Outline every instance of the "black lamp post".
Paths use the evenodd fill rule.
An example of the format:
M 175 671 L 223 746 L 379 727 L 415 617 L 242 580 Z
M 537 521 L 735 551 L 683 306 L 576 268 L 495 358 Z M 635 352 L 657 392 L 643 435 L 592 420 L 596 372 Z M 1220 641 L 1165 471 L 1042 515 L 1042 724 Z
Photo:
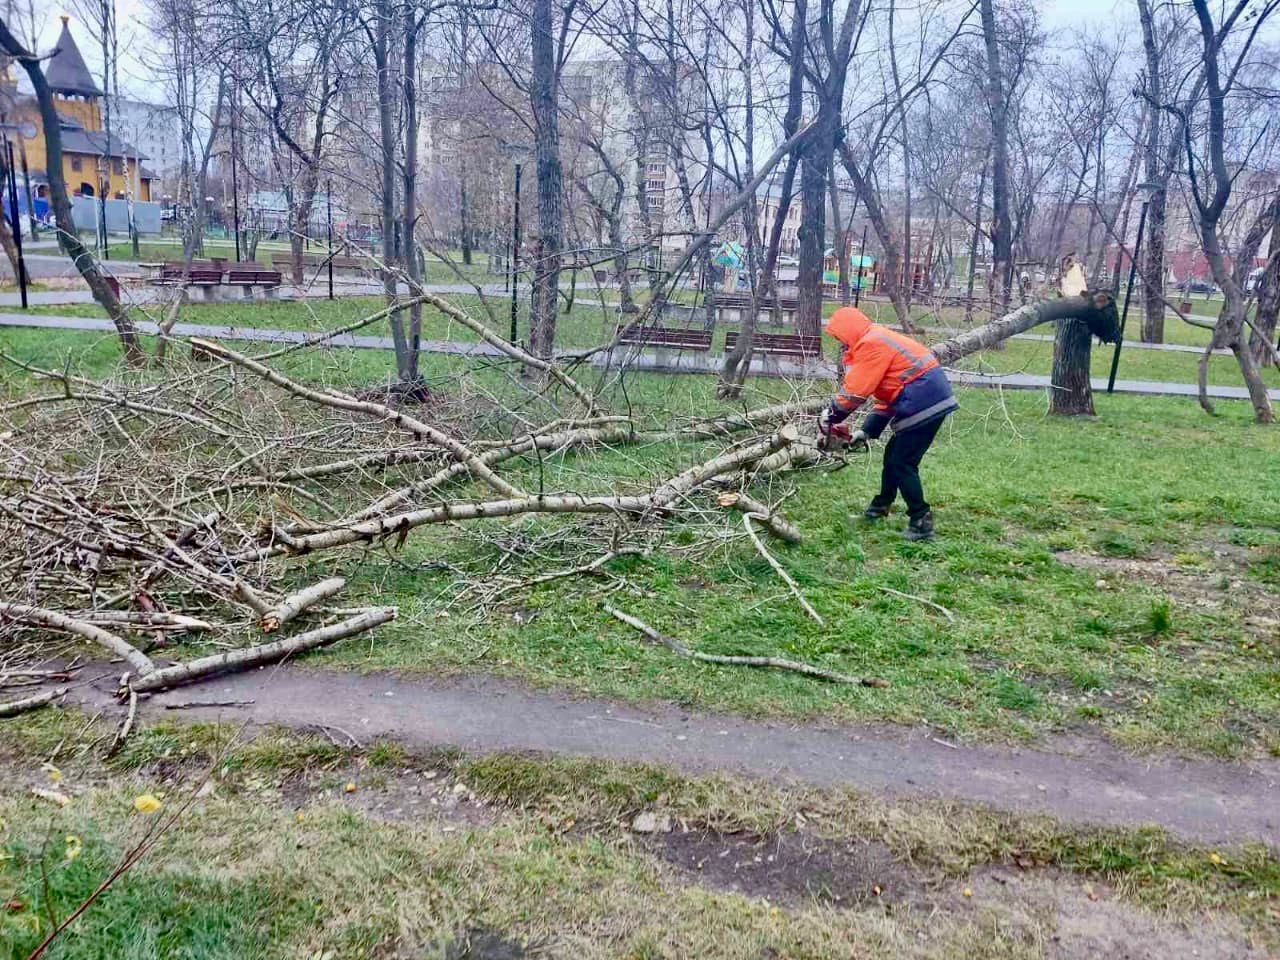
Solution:
M 864 228 L 862 233 L 857 280 L 857 284 L 855 292 L 854 307 L 860 306 L 860 296 L 861 292 L 865 259 L 865 251 L 868 227 L 864 222 Z
M 236 118 L 233 110 L 230 126 L 230 155 L 232 182 L 233 225 L 236 261 L 240 262 L 242 257 L 240 231 L 238 199 L 238 186 L 236 152 Z
M 333 262 L 332 205 L 331 201 L 332 193 L 332 183 L 331 179 L 326 182 L 326 204 L 328 263 L 328 298 L 331 302 L 334 298 L 334 272 Z
M 1121 314 L 1119 337 L 1114 349 L 1108 380 L 1107 394 L 1113 393 L 1124 336 L 1128 312 L 1140 254 L 1149 204 L 1152 194 L 1161 187 L 1158 183 L 1143 182 L 1137 185 L 1136 190 L 1142 194 L 1143 198 L 1134 246 L 1132 253 L 1125 296 Z
M 521 243 L 520 202 L 522 163 L 517 161 L 514 168 L 514 198 L 512 254 L 511 261 L 510 341 L 514 343 L 518 336 L 517 316 L 518 312 L 518 291 L 520 248 Z

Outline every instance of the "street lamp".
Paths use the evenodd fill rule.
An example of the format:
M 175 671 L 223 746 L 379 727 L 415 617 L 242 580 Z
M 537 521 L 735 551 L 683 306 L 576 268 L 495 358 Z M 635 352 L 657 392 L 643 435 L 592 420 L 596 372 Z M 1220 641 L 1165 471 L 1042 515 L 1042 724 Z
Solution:
M 1125 296 L 1121 316 L 1119 335 L 1114 351 L 1108 380 L 1107 393 L 1113 394 L 1127 318 L 1143 237 L 1149 204 L 1152 196 L 1161 189 L 1161 184 L 1156 182 L 1143 182 L 1136 185 L 1136 192 L 1142 196 L 1142 202 L 1136 236 L 1132 254 Z M 1123 236 L 1119 239 L 1123 247 Z
M 520 212 L 520 202 L 522 167 L 530 151 L 526 145 L 521 144 L 503 143 L 502 153 L 509 159 L 514 161 L 514 191 L 512 237 L 512 251 L 510 267 L 511 287 L 510 318 L 510 341 L 514 343 L 517 339 L 519 258 L 521 241 Z

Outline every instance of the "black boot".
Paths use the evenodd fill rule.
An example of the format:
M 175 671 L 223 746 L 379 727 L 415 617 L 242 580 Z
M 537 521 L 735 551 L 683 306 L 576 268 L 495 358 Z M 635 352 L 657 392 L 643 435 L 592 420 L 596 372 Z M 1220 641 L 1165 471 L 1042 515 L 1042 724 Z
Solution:
M 872 502 L 863 512 L 863 518 L 868 521 L 874 521 L 883 519 L 889 515 L 889 508 L 876 505 Z
M 903 535 L 907 541 L 929 541 L 935 538 L 932 512 L 927 512 L 922 515 L 911 520 Z

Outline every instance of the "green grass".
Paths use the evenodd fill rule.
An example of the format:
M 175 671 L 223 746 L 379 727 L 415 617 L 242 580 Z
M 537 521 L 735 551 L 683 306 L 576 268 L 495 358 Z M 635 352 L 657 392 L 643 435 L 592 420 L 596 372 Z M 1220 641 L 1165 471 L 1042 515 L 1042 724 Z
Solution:
M 86 912 L 51 951 L 53 958 L 199 958 L 446 957 L 449 943 L 481 929 L 513 946 L 545 946 L 552 955 L 582 957 L 842 957 L 855 956 L 1033 958 L 1063 927 L 1099 911 L 1131 918 L 1136 930 L 1210 924 L 1264 951 L 1280 943 L 1273 919 L 1280 888 L 1280 862 L 1261 845 L 1211 848 L 1179 842 L 1154 829 L 1083 828 L 939 801 L 879 799 L 846 791 L 804 789 L 722 776 L 689 779 L 654 766 L 508 756 L 406 755 L 383 743 L 364 750 L 339 749 L 315 738 L 264 732 L 246 743 L 229 727 L 142 724 L 121 758 L 103 762 L 97 752 L 111 725 L 68 710 L 28 716 L 0 749 L 0 947 L 20 957 L 85 898 L 154 821 L 133 811 L 132 799 L 145 791 L 161 797 L 168 815 L 208 779 L 211 785 L 140 863 Z M 637 811 L 665 812 L 683 829 L 765 839 L 767 849 L 802 829 L 806 848 L 884 849 L 886 858 L 840 879 L 862 893 L 839 904 L 797 895 L 747 896 L 718 890 L 714 878 L 663 865 L 659 850 L 625 829 Z M 392 811 L 412 797 L 451 796 L 457 784 L 484 802 L 473 819 L 452 820 L 426 802 L 413 816 L 369 816 L 361 810 Z M 61 810 L 30 795 L 27 784 L 53 786 L 75 797 Z M 873 885 L 895 898 L 915 889 L 921 910 L 879 901 Z M 1007 872 L 1007 888 L 978 882 L 992 866 Z M 50 785 L 40 764 L 52 756 L 60 767 L 60 782 Z M 1090 903 L 1095 886 L 1112 903 Z
M 704 652 L 785 656 L 891 681 L 889 689 L 848 688 L 777 673 L 713 667 L 676 658 L 600 612 L 595 583 L 572 578 L 511 595 L 509 605 L 476 612 L 446 605 L 460 568 L 482 578 L 495 567 L 515 579 L 581 563 L 587 550 L 563 519 L 532 517 L 418 531 L 395 559 L 377 553 L 324 562 L 352 578 L 350 602 L 373 596 L 399 603 L 402 616 L 372 643 L 346 644 L 306 662 L 363 670 L 388 668 L 437 673 L 487 671 L 608 696 L 661 699 L 758 715 L 926 723 L 957 736 L 1022 739 L 1062 730 L 1096 732 L 1138 749 L 1164 747 L 1239 756 L 1280 753 L 1280 639 L 1248 625 L 1248 611 L 1225 590 L 1216 606 L 1158 579 L 1067 566 L 1054 553 L 1067 548 L 1112 562 L 1155 557 L 1207 587 L 1241 577 L 1274 591 L 1280 568 L 1280 490 L 1261 479 L 1280 475 L 1280 435 L 1252 424 L 1246 404 L 1225 402 L 1211 419 L 1188 400 L 1098 396 L 1096 421 L 1051 419 L 1037 394 L 964 390 L 962 412 L 949 421 L 923 468 L 942 537 L 933 545 L 904 545 L 900 518 L 870 529 L 854 518 L 877 484 L 879 453 L 856 458 L 841 472 L 812 471 L 782 478 L 765 491 L 804 532 L 804 544 L 775 552 L 828 623 L 824 629 L 807 618 L 751 545 L 739 538 L 705 554 L 688 552 L 706 534 L 700 527 L 674 525 L 653 555 L 615 560 L 607 568 L 629 584 L 617 604 Z M 558 456 L 510 468 L 513 481 L 538 490 L 598 490 L 675 472 L 718 448 L 665 445 L 588 457 Z M 637 375 L 606 400 L 652 425 L 723 410 L 709 378 Z M 110 338 L 9 330 L 0 334 L 6 349 L 48 366 L 103 374 L 119 360 Z M 371 351 L 334 351 L 292 358 L 288 367 L 298 376 L 348 385 L 387 379 L 391 357 Z M 457 360 L 424 357 L 424 372 L 445 393 L 453 389 Z M 787 384 L 762 380 L 748 385 L 750 406 L 791 395 Z M 955 612 L 954 626 L 921 605 L 886 594 L 882 586 L 929 598 Z M 480 382 L 497 392 L 510 387 L 501 371 L 475 370 Z M 1215 555 L 1224 540 L 1246 550 L 1240 563 Z M 25 378 L 9 378 L 11 393 L 31 388 Z M 1166 604 L 1168 615 L 1154 630 L 1153 609 Z M 1022 344 L 992 356 L 1005 363 Z M 523 548 L 539 543 L 537 559 Z

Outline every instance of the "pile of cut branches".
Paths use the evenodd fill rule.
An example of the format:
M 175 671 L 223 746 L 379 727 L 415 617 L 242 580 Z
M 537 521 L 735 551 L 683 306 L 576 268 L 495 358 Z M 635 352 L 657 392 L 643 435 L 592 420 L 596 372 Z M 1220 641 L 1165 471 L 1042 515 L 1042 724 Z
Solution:
M 14 649 L 39 650 L 55 637 L 73 637 L 126 666 L 120 689 L 125 698 L 284 658 L 376 628 L 396 616 L 391 607 L 352 608 L 335 605 L 345 583 L 331 568 L 358 562 L 368 549 L 395 550 L 419 527 L 492 527 L 523 515 L 554 515 L 600 542 L 600 557 L 655 548 L 653 532 L 696 516 L 745 533 L 813 618 L 820 619 L 755 532 L 755 526 L 791 543 L 801 535 L 752 489 L 760 478 L 817 460 L 816 446 L 793 421 L 817 411 L 825 401 L 809 399 L 654 430 L 603 410 L 600 398 L 554 361 L 535 358 L 451 305 L 452 314 L 534 374 L 512 380 L 539 402 L 507 407 L 473 377 L 458 375 L 442 396 L 423 406 L 396 406 L 291 374 L 327 336 L 252 357 L 214 341 L 191 340 L 189 363 L 173 349 L 165 366 L 98 381 L 36 367 L 3 353 L 0 359 L 21 370 L 24 392 L 0 407 L 0 636 Z M 949 361 L 1068 310 L 1097 313 L 1095 300 L 1034 305 L 936 348 Z M 578 488 L 548 491 L 536 466 L 570 457 L 596 466 Z M 194 636 L 219 651 L 171 666 L 158 667 L 149 653 L 177 636 Z M 64 686 L 0 705 L 2 715 L 56 700 Z M 640 449 L 611 459 L 601 454 L 655 442 L 676 454 L 650 461 Z M 604 562 L 596 559 L 547 576 L 590 574 Z M 619 463 L 649 462 L 649 474 L 617 473 Z M 347 330 L 387 315 L 382 310 Z

